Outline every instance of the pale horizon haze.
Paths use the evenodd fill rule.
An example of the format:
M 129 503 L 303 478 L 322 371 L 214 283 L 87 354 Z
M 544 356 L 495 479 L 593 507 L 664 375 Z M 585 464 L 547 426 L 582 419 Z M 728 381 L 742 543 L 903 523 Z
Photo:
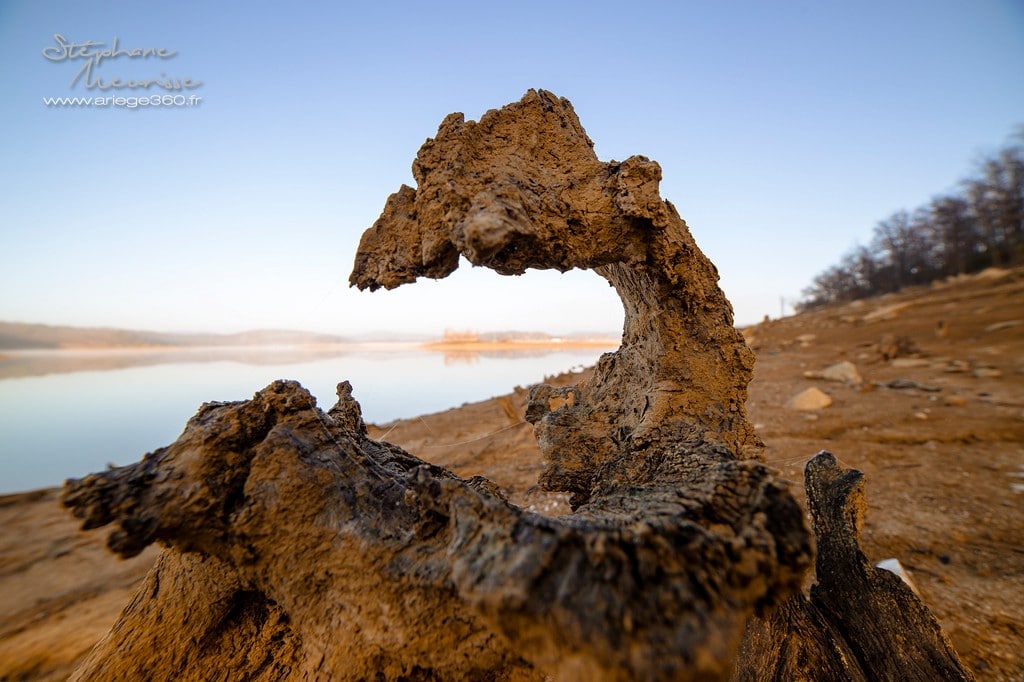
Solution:
M 389 194 L 412 181 L 410 166 L 420 146 L 450 111 L 475 119 L 540 87 L 571 100 L 602 161 L 643 154 L 663 168 L 662 196 L 675 204 L 702 250 L 715 262 L 740 326 L 791 311 L 803 288 L 895 211 L 919 207 L 972 174 L 979 159 L 1003 146 L 1024 124 L 1024 3 L 1014 0 L 829 3 L 694 2 L 340 3 L 162 3 L 5 0 L 0 6 L 0 60 L 4 90 L 0 147 L 0 321 L 196 332 L 292 329 L 345 335 L 378 332 L 437 334 L 446 328 L 487 330 L 618 331 L 623 311 L 613 289 L 592 272 L 535 272 L 513 279 L 464 263 L 451 277 L 373 293 L 350 290 L 347 281 L 360 235 L 378 216 Z M 49 59 L 67 43 L 95 42 L 110 50 L 115 37 L 120 50 L 163 48 L 167 58 L 111 57 L 77 78 L 85 59 Z M 141 107 L 47 106 L 43 98 L 180 95 L 179 104 Z M 175 88 L 102 90 L 96 79 L 156 79 Z

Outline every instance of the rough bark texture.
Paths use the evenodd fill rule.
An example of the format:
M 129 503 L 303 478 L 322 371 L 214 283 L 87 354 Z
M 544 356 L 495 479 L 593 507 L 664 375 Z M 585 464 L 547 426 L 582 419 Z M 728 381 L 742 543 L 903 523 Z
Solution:
M 659 198 L 660 168 L 643 157 L 602 164 L 567 101 L 533 90 L 520 101 L 470 123 L 453 113 L 420 151 L 413 168 L 418 188 L 401 187 L 361 242 L 351 280 L 359 288 L 391 288 L 423 276 L 443 277 L 455 269 L 460 256 L 508 275 L 532 268 L 593 268 L 619 291 L 626 313 L 622 348 L 602 358 L 591 379 L 569 389 L 534 387 L 527 413 L 548 463 L 541 485 L 572 494 L 574 514 L 551 519 L 510 505 L 486 479 L 463 480 L 390 444 L 369 439 L 347 382 L 339 385 L 338 403 L 325 414 L 295 382 L 276 382 L 246 402 L 204 405 L 176 442 L 131 465 L 67 483 L 65 502 L 91 528 L 114 523 L 110 549 L 129 557 L 156 540 L 170 548 L 119 622 L 79 672 L 80 678 L 431 679 L 609 679 L 728 679 L 747 619 L 798 592 L 811 561 L 811 540 L 800 509 L 782 481 L 753 458 L 761 445 L 744 413 L 753 357 L 738 333 L 712 264 L 701 253 L 673 207 Z
M 616 288 L 625 309 L 622 348 L 601 358 L 593 379 L 568 391 L 539 388 L 528 414 L 550 466 L 540 481 L 547 489 L 572 492 L 576 505 L 585 502 L 598 486 L 631 482 L 649 475 L 665 451 L 711 443 L 721 444 L 738 458 L 754 457 L 763 446 L 746 418 L 745 403 L 755 357 L 732 324 L 732 308 L 719 287 L 716 267 L 701 252 L 673 206 L 659 197 L 660 166 L 639 155 L 620 162 L 600 162 L 570 103 L 547 92 L 530 91 L 521 101 L 485 114 L 479 122 L 465 121 L 460 113 L 447 116 L 434 139 L 425 142 L 412 166 L 417 189 L 404 186 L 389 198 L 380 219 L 362 237 L 350 282 L 363 289 L 393 288 L 422 276 L 442 278 L 456 269 L 460 253 L 472 263 L 505 274 L 521 274 L 527 269 L 593 269 Z M 547 399 L 571 395 L 570 405 L 551 412 Z
M 566 679 L 700 679 L 727 676 L 746 618 L 756 606 L 796 589 L 809 552 L 800 510 L 788 492 L 759 464 L 734 460 L 718 445 L 671 456 L 675 483 L 614 488 L 575 515 L 549 519 L 509 505 L 484 479 L 461 480 L 392 446 L 368 439 L 348 384 L 339 386 L 339 404 L 324 414 L 300 385 L 282 380 L 245 402 L 204 405 L 175 444 L 150 454 L 139 463 L 68 483 L 65 500 L 90 528 L 117 522 L 109 547 L 128 557 L 155 540 L 172 547 L 111 633 L 80 671 L 80 678 L 248 675 L 260 679 L 456 679 L 460 678 L 541 679 L 545 670 Z
M 810 599 L 802 594 L 795 595 L 763 619 L 752 619 L 744 639 L 734 682 L 782 682 L 830 680 L 856 682 L 882 680 L 906 682 L 930 682 L 936 680 L 974 680 L 973 675 L 966 669 L 930 611 L 905 582 L 892 572 L 873 566 L 860 549 L 860 533 L 866 508 L 863 473 L 840 467 L 831 453 L 822 451 L 805 466 L 805 487 L 817 542 L 816 583 L 810 588 Z

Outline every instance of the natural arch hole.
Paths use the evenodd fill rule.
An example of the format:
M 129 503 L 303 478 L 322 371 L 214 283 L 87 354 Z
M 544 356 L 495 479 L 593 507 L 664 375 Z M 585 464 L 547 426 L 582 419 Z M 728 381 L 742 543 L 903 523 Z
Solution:
M 493 433 L 521 429 L 523 440 L 533 443 L 532 427 L 524 420 L 526 390 L 533 384 L 548 382 L 558 376 L 590 368 L 604 354 L 619 348 L 625 312 L 617 293 L 604 278 L 591 270 L 574 270 L 564 273 L 553 270 L 529 270 L 521 276 L 504 276 L 484 268 L 475 267 L 463 260 L 458 269 L 442 281 L 422 277 L 414 285 L 370 294 L 383 318 L 406 317 L 406 311 L 415 311 L 420 330 L 439 340 L 447 329 L 474 333 L 478 341 L 434 347 L 435 357 L 424 370 L 439 378 L 428 388 L 423 381 L 410 380 L 404 390 L 445 391 L 451 403 L 425 414 L 410 414 L 371 426 L 371 436 L 400 444 L 425 459 L 443 465 L 458 465 L 466 448 L 485 451 Z M 485 425 L 454 423 L 443 414 L 446 409 L 497 397 L 503 416 L 500 423 L 480 419 Z M 573 390 L 551 398 L 550 410 L 573 407 L 577 399 Z M 526 504 L 551 502 L 536 490 Z M 523 334 L 523 343 L 500 343 L 501 338 L 514 339 L 516 333 Z M 550 335 L 546 343 L 529 332 Z M 360 387 L 355 386 L 355 397 L 363 402 Z M 559 514 L 569 509 L 567 505 L 559 505 Z
M 441 335 L 445 329 L 470 330 L 482 334 L 505 332 L 541 332 L 566 340 L 577 338 L 621 338 L 624 312 L 618 295 L 605 279 L 590 270 L 573 270 L 563 273 L 553 270 L 530 270 L 519 276 L 503 276 L 485 268 L 474 267 L 463 259 L 458 269 L 443 280 L 420 279 L 414 287 L 408 287 L 377 295 L 380 304 L 386 304 L 381 299 L 403 291 L 420 290 L 416 303 L 432 320 L 424 320 L 426 332 Z

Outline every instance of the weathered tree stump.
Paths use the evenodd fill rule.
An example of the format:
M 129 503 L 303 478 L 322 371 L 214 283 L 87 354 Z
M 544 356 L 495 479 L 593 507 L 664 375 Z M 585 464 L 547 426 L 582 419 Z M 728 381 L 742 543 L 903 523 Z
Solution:
M 872 565 L 860 549 L 859 538 L 867 505 L 862 472 L 840 467 L 831 453 L 822 450 L 805 467 L 805 488 L 818 546 L 815 564 L 816 582 L 811 588 L 809 598 L 799 593 L 775 609 L 768 618 L 751 620 L 741 651 L 734 682 L 790 682 L 804 680 L 930 682 L 936 680 L 973 680 L 929 610 L 905 582 L 892 572 Z
M 533 388 L 527 413 L 549 466 L 540 480 L 545 489 L 572 493 L 573 514 L 551 519 L 510 505 L 485 478 L 463 480 L 388 443 L 370 440 L 347 382 L 339 385 L 338 403 L 326 413 L 294 382 L 276 382 L 246 402 L 204 405 L 176 442 L 131 465 L 67 483 L 64 502 L 91 528 L 114 523 L 110 549 L 128 557 L 156 540 L 169 548 L 117 624 L 79 671 L 80 678 L 459 679 L 703 680 L 729 678 L 748 618 L 798 594 L 813 553 L 803 514 L 783 481 L 756 459 L 761 445 L 744 412 L 753 356 L 732 324 L 732 309 L 717 285 L 717 275 L 673 207 L 659 197 L 660 168 L 643 156 L 602 164 L 567 100 L 532 90 L 522 100 L 468 123 L 453 113 L 423 146 L 412 168 L 418 188 L 401 187 L 362 239 L 350 281 L 361 288 L 391 288 L 423 276 L 443 277 L 457 268 L 459 256 L 507 275 L 531 268 L 592 268 L 616 287 L 626 309 L 622 347 L 602 357 L 591 379 L 569 389 Z

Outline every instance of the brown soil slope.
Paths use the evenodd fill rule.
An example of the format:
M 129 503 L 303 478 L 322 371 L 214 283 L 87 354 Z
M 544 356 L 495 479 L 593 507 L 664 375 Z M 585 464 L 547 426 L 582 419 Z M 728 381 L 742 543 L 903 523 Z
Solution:
M 831 450 L 843 463 L 865 472 L 869 507 L 863 545 L 872 560 L 899 558 L 967 663 L 982 680 L 1024 680 L 1024 477 L 1024 271 L 993 271 L 936 286 L 762 324 L 744 331 L 759 358 L 750 392 L 749 414 L 767 445 L 765 457 L 800 489 L 803 464 L 820 449 Z M 59 506 L 57 490 L 0 497 L 0 679 L 64 679 L 90 647 L 106 632 L 155 558 L 153 549 L 128 562 L 117 559 L 102 547 L 103 534 L 84 534 Z M 386 439 L 463 476 L 485 474 L 504 488 L 515 502 L 553 515 L 567 511 L 566 497 L 537 491 L 535 482 L 543 466 L 530 426 L 523 420 L 525 389 L 508 395 L 444 412 L 372 427 L 370 436 Z M 830 396 L 832 405 L 815 411 L 787 407 L 792 397 L 813 386 Z M 842 361 L 852 362 L 862 380 L 847 383 L 806 377 Z

